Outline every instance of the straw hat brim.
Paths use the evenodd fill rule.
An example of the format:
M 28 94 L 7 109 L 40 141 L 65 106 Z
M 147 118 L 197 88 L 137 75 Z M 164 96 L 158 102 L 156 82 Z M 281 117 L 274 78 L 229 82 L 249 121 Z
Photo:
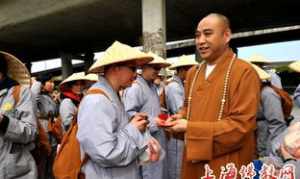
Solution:
M 257 73 L 260 79 L 263 80 L 267 80 L 271 79 L 271 75 L 266 72 L 266 71 L 254 64 L 251 64 Z
M 192 56 L 188 55 L 183 55 L 181 56 L 180 56 L 178 60 L 169 67 L 169 69 L 174 70 L 177 68 L 181 67 L 190 66 L 196 65 L 198 64 Z
M 156 66 L 161 68 L 165 68 L 170 66 L 172 64 L 170 64 L 166 62 L 167 63 L 150 63 L 147 65 Z
M 272 62 L 263 56 L 261 55 L 253 55 L 246 60 L 252 63 L 256 63 L 260 64 L 261 63 L 270 63 Z
M 115 41 L 110 47 L 106 49 L 102 57 L 95 62 L 90 68 L 88 72 L 91 73 L 102 73 L 104 72 L 104 68 L 111 65 L 124 64 L 128 65 L 141 66 L 153 60 L 153 57 L 134 48 L 128 45 Z
M 148 52 L 147 54 L 153 57 L 154 60 L 149 63 L 148 65 L 155 66 L 162 68 L 165 68 L 171 66 L 171 64 L 161 57 L 151 52 Z
M 4 59 L 6 60 L 8 67 L 8 73 L 7 75 L 11 78 L 17 81 L 19 84 L 27 86 L 30 86 L 31 79 L 30 78 L 30 74 L 27 68 L 26 67 L 18 58 L 11 54 L 6 52 L 0 51 L 0 53 L 4 55 Z
M 86 80 L 90 81 L 94 81 L 95 82 L 99 80 L 99 78 L 97 74 L 87 74 L 85 77 Z
M 61 82 L 59 85 L 60 90 L 65 90 L 67 84 L 71 82 L 78 81 L 94 81 L 94 78 L 88 77 L 87 76 L 84 72 L 77 72 L 79 73 L 74 73 Z
M 92 66 L 88 71 L 88 73 L 102 73 L 104 72 L 104 68 L 110 65 L 125 63 L 128 64 L 132 64 L 134 66 L 142 66 L 148 63 L 154 59 L 151 57 L 141 57 L 141 58 L 123 59 L 117 59 L 113 61 L 107 62 L 98 62 L 94 67 Z
M 295 61 L 297 62 L 294 62 L 288 65 L 289 68 L 297 72 L 300 72 L 300 61 Z
M 191 66 L 197 65 L 197 63 L 193 63 L 189 64 L 175 64 L 170 66 L 169 69 L 172 70 L 176 70 L 177 68 Z

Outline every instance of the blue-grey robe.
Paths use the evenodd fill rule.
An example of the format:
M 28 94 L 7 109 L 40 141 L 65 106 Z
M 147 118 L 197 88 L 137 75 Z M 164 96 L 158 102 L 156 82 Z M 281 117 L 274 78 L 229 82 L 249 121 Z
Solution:
M 167 145 L 167 150 L 168 172 L 168 179 L 180 179 L 181 167 L 182 159 L 183 155 L 184 143 L 181 139 L 170 138 Z M 169 114 L 176 114 L 178 111 L 183 105 L 185 95 L 184 92 L 184 86 L 182 81 L 178 76 L 174 76 L 170 83 L 165 87 L 165 92 L 166 104 Z
M 126 112 L 131 116 L 138 112 L 143 112 L 147 113 L 149 122 L 149 129 L 152 136 L 158 140 L 164 151 L 166 148 L 166 137 L 163 129 L 158 128 L 154 119 L 156 117 L 161 113 L 159 97 L 156 91 L 154 84 L 146 81 L 139 75 L 136 80 L 132 85 L 132 86 L 124 90 L 123 97 Z M 165 157 L 165 159 L 146 165 L 142 166 L 142 171 L 143 179 L 167 179 L 167 161 Z
M 39 178 L 42 179 L 51 178 L 53 174 L 52 173 L 52 167 L 53 163 L 56 153 L 57 142 L 54 136 L 50 135 L 48 132 L 48 124 L 50 117 L 50 116 L 55 117 L 59 114 L 58 113 L 59 106 L 52 98 L 49 93 L 44 93 L 40 90 L 42 90 L 42 83 L 38 81 L 37 81 L 32 84 L 31 89 L 35 102 L 36 112 L 35 114 L 41 125 L 45 131 L 48 135 L 49 143 L 50 143 L 52 148 L 50 156 L 48 156 L 44 155 L 39 157 L 39 170 L 45 170 L 43 171 L 39 171 Z
M 110 97 L 108 98 L 101 94 L 90 94 L 84 97 L 79 107 L 78 116 L 78 127 L 77 138 L 80 144 L 82 152 L 87 154 L 90 158 L 81 170 L 85 173 L 86 179 L 140 179 L 137 157 L 144 151 L 146 145 L 146 141 L 140 131 L 129 122 L 129 118 L 117 93 L 114 91 L 105 78 L 100 77 L 100 81 L 94 84 L 91 88 L 100 88 Z
M 55 102 L 50 95 L 42 93 L 41 90 L 41 86 L 42 86 L 41 82 L 37 81 L 36 82 L 32 84 L 31 90 L 34 98 L 36 100 L 37 110 L 37 114 L 36 112 L 37 117 L 40 121 L 41 125 L 42 125 L 46 132 L 48 132 L 48 123 L 49 115 L 55 116 L 59 115 L 58 114 L 59 105 L 56 103 Z
M 74 117 L 77 113 L 77 109 L 76 105 L 72 102 L 72 100 L 68 98 L 64 98 L 61 102 L 60 106 L 59 107 L 59 113 L 62 120 L 63 129 L 66 131 L 67 131 Z
M 282 85 L 280 76 L 275 72 L 268 70 L 267 71 L 271 76 L 271 84 L 278 88 L 282 89 Z
M 296 89 L 293 96 L 294 101 L 296 105 L 300 108 L 300 84 L 299 84 Z
M 9 118 L 8 126 L 5 132 L 0 131 L 0 179 L 8 179 L 12 178 L 17 179 L 33 179 L 37 178 L 37 170 L 35 162 L 30 152 L 34 147 L 33 141 L 34 141 L 37 134 L 37 127 L 35 114 L 33 105 L 33 101 L 31 93 L 29 88 L 25 87 L 21 87 L 19 100 L 18 104 L 14 104 L 15 102 L 14 98 L 12 94 L 14 88 L 0 90 L 0 112 Z
M 257 115 L 257 150 L 258 154 L 260 157 L 267 156 L 270 154 L 271 150 L 271 144 L 272 140 L 285 130 L 287 127 L 284 117 L 281 102 L 280 96 L 270 87 L 268 86 L 264 86 L 261 92 L 261 99 L 259 111 Z

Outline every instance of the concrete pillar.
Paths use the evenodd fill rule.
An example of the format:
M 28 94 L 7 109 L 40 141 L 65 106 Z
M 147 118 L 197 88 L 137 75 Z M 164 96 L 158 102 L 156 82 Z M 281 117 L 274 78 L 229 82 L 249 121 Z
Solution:
M 84 68 L 85 72 L 87 72 L 89 68 L 90 68 L 94 61 L 94 53 L 91 51 L 87 52 L 84 54 Z
M 64 79 L 66 78 L 73 73 L 72 62 L 72 54 L 68 53 L 61 53 L 62 70 L 62 78 Z
M 143 0 L 142 3 L 142 18 L 143 40 L 143 47 L 145 52 L 151 51 L 156 54 L 164 58 L 166 58 L 166 15 L 165 0 Z

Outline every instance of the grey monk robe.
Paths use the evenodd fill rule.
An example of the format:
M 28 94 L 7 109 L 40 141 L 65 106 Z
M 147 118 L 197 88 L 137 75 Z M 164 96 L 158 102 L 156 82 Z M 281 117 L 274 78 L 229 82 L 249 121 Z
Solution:
M 168 172 L 168 179 L 180 179 L 181 169 L 182 158 L 184 145 L 183 140 L 178 139 L 174 138 L 170 138 L 168 141 L 167 146 L 167 150 Z M 169 114 L 176 114 L 181 107 L 183 106 L 184 98 L 184 86 L 182 81 L 178 76 L 174 76 L 170 83 L 165 87 L 165 91 L 166 103 Z
M 109 97 L 109 99 L 105 96 L 101 94 L 90 94 L 84 97 L 79 107 L 78 116 L 78 131 L 77 136 L 83 153 L 86 153 L 90 158 L 81 170 L 85 173 L 86 179 L 140 179 L 138 167 L 138 157 L 146 143 L 144 137 L 137 128 L 131 124 L 117 93 L 114 91 L 105 78 L 100 77 L 100 81 L 94 84 L 91 88 L 101 88 Z
M 154 120 L 154 118 L 161 114 L 159 97 L 156 91 L 154 84 L 150 83 L 145 80 L 140 76 L 138 76 L 136 82 L 133 83 L 131 87 L 128 88 L 124 91 L 123 98 L 126 112 L 131 116 L 138 112 L 143 112 L 147 113 L 150 122 L 149 127 L 151 135 L 158 140 L 164 150 L 166 150 L 166 137 L 163 129 L 158 128 Z M 165 179 L 167 174 L 166 158 L 162 160 L 146 165 L 142 166 L 142 171 L 143 179 Z

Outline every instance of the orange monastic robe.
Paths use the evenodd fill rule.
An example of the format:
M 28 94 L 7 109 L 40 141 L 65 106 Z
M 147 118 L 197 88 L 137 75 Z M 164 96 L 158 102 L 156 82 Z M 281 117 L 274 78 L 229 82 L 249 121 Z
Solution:
M 255 138 L 254 133 L 256 126 L 256 114 L 259 102 L 260 86 L 260 81 L 256 72 L 251 65 L 246 62 L 236 58 L 234 61 L 231 71 L 227 96 L 223 114 L 221 120 L 217 120 L 220 109 L 222 96 L 224 85 L 225 74 L 232 58 L 234 54 L 231 50 L 227 50 L 226 52 L 216 65 L 211 74 L 205 80 L 205 73 L 206 65 L 204 64 L 201 66 L 199 75 L 193 89 L 191 107 L 191 113 L 185 136 L 186 143 L 183 161 L 182 179 L 198 179 L 205 174 L 204 165 L 209 164 L 210 168 L 214 170 L 214 173 L 218 179 L 222 167 L 231 162 L 235 164 L 238 172 L 241 165 L 247 164 L 255 158 Z M 185 88 L 186 92 L 186 99 L 188 99 L 191 84 L 198 67 L 193 67 L 188 74 Z M 182 110 L 182 114 L 186 116 L 187 108 L 187 101 Z

